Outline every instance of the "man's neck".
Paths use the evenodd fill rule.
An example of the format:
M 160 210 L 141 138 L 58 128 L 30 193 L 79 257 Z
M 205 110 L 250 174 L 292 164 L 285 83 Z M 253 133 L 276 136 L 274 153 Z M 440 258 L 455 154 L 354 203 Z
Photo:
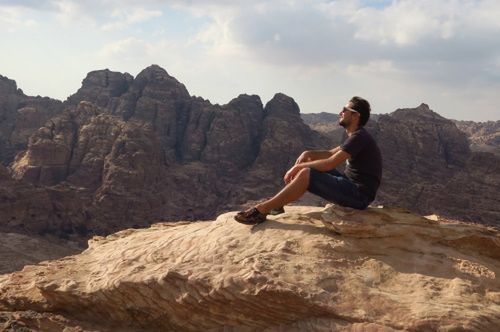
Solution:
M 348 136 L 351 136 L 352 134 L 353 133 L 360 128 L 357 124 L 352 124 L 352 125 L 346 128 L 345 129 Z

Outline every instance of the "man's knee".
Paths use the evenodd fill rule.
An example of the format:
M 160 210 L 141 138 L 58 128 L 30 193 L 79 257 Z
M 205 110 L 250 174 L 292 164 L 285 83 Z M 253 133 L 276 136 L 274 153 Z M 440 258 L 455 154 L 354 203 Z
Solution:
M 307 180 L 308 182 L 310 178 L 311 169 L 309 168 L 302 168 L 297 175 L 299 177 Z

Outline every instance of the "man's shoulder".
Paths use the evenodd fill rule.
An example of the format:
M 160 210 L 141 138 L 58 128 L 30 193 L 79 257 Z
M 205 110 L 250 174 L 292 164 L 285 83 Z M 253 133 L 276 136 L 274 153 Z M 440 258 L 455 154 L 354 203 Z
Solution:
M 357 142 L 357 144 L 361 144 L 368 147 L 374 147 L 378 148 L 378 146 L 377 142 L 370 132 L 363 127 L 361 127 L 352 135 L 353 136 L 353 141 Z
M 358 137 L 362 138 L 373 139 L 372 135 L 363 127 L 361 127 L 354 132 L 352 136 Z

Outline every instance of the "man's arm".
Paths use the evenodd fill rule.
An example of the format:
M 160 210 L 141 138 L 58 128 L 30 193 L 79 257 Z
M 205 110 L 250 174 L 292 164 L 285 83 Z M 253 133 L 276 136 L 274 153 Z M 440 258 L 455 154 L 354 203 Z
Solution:
M 344 151 L 339 148 L 336 148 L 329 151 L 337 151 L 328 158 L 300 163 L 293 166 L 285 175 L 284 179 L 285 183 L 289 183 L 301 169 L 306 168 L 312 168 L 322 172 L 325 172 L 333 169 L 351 157 L 351 155 Z
M 304 151 L 298 158 L 295 163 L 296 164 L 318 160 L 326 159 L 331 157 L 332 156 L 341 149 L 340 148 L 339 146 L 335 148 L 330 150 L 314 150 Z

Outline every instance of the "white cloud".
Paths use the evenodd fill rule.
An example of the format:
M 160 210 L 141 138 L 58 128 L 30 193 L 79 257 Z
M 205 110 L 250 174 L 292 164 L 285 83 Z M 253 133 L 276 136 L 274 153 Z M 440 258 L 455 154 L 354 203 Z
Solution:
M 128 58 L 143 57 L 148 54 L 148 50 L 150 49 L 150 44 L 142 40 L 138 39 L 134 37 L 130 37 L 125 39 L 114 42 L 106 45 L 99 51 L 98 55 L 109 59 L 118 58 Z
M 78 2 L 70 0 L 59 0 L 55 2 L 56 6 L 57 6 L 56 17 L 59 23 L 65 28 L 77 25 L 95 27 L 97 24 L 97 20 L 93 15 L 89 15 L 84 2 Z
M 43 61 L 53 61 L 54 56 L 62 57 L 80 71 L 107 68 L 135 73 L 152 63 L 160 64 L 196 94 L 223 103 L 240 93 L 258 93 L 265 99 L 280 91 L 291 94 L 306 111 L 320 111 L 335 99 L 349 98 L 354 92 L 371 97 L 380 110 L 391 111 L 391 107 L 414 106 L 426 101 L 438 111 L 453 104 L 453 110 L 466 112 L 467 107 L 480 105 L 500 118 L 496 105 L 500 104 L 500 96 L 496 92 L 500 87 L 500 2 L 493 0 L 400 0 L 396 1 L 340 0 L 257 0 L 253 1 L 233 0 L 121 0 L 86 0 L 7 1 L 0 3 L 0 28 L 11 29 L 10 48 L 29 55 L 43 46 L 47 57 L 37 57 L 37 68 L 45 67 Z M 36 24 L 38 33 L 36 43 L 27 51 L 14 37 L 21 28 L 26 33 L 17 40 L 27 37 L 26 30 Z M 16 68 L 17 58 L 5 52 L 0 58 L 6 69 Z M 445 101 L 453 97 L 454 103 Z
M 19 29 L 28 28 L 35 28 L 38 24 L 36 20 L 32 18 L 27 14 L 25 9 L 21 8 L 13 7 L 0 7 L 0 30 L 6 31 L 10 33 L 14 32 Z
M 427 37 L 439 29 L 439 20 L 426 12 L 425 7 L 420 7 L 417 3 L 401 1 L 383 10 L 379 10 L 372 8 L 361 8 L 348 20 L 355 24 L 357 28 L 354 37 L 362 40 L 373 41 L 383 44 L 394 43 L 398 45 L 407 45 L 414 44 Z
M 142 8 L 135 8 L 131 10 L 116 9 L 111 13 L 111 17 L 117 20 L 103 25 L 100 28 L 104 31 L 118 30 L 126 28 L 127 26 L 147 21 L 154 18 L 162 16 L 162 11 L 158 10 L 149 10 Z

